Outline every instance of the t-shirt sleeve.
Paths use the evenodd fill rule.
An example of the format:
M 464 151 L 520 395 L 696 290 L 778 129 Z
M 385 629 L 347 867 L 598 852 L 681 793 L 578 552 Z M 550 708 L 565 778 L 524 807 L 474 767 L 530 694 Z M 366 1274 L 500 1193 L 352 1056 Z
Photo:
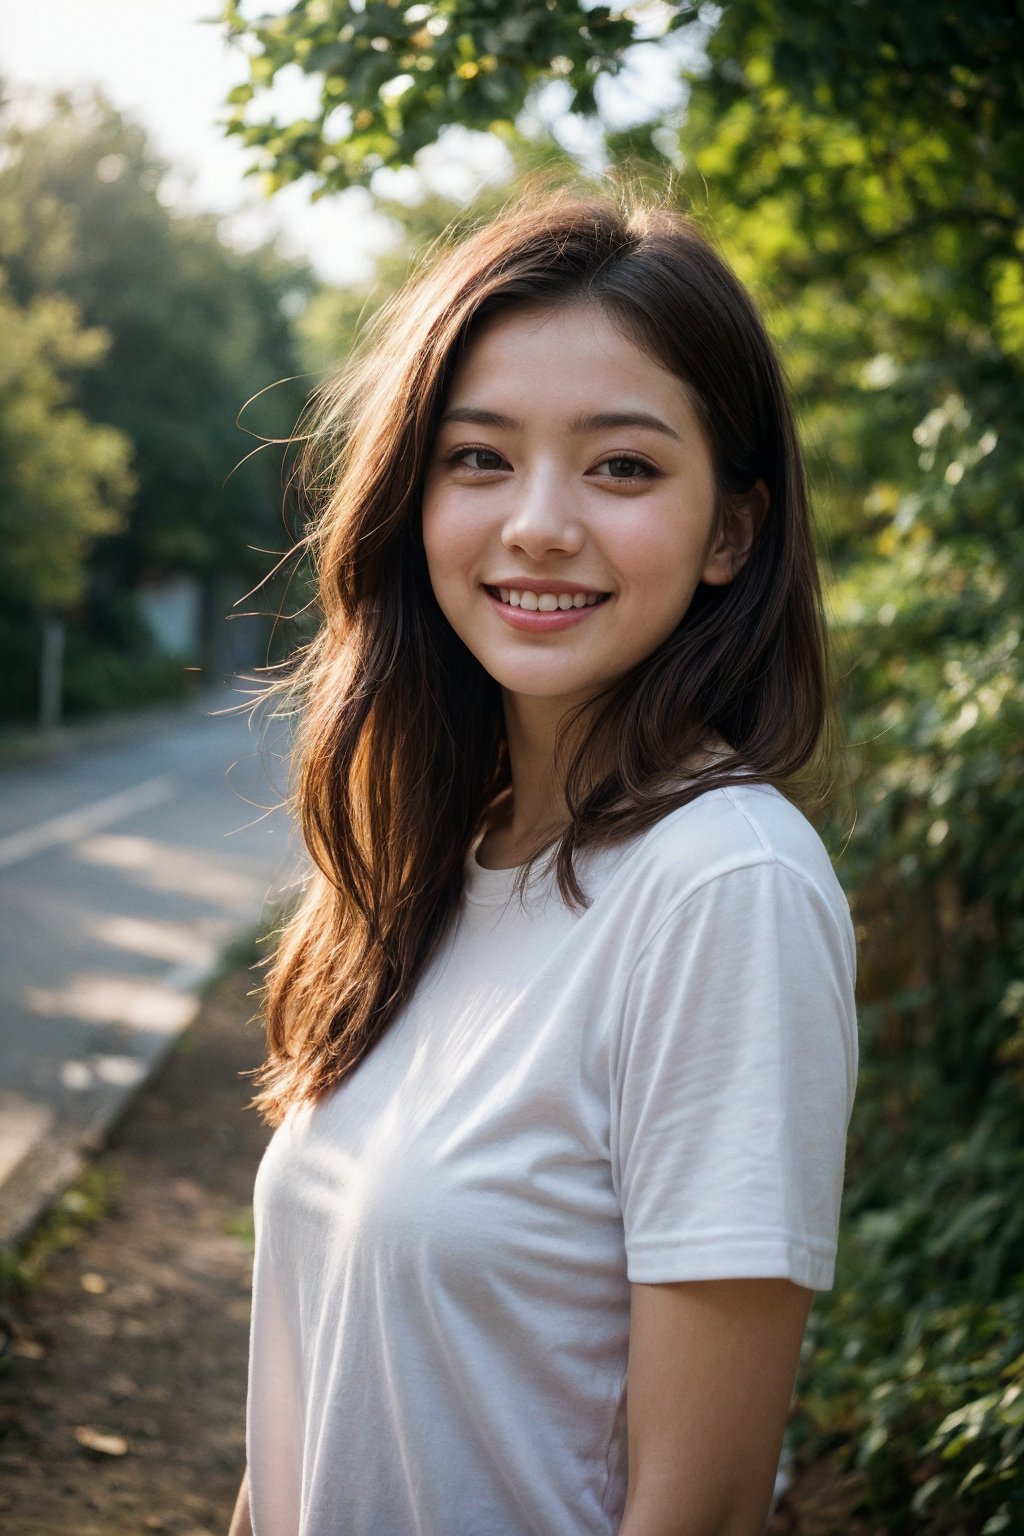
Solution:
M 801 872 L 777 862 L 767 861 L 719 873 L 676 905 L 648 935 L 630 980 L 611 1066 L 613 1176 L 620 1196 L 630 1281 L 650 1283 L 711 1278 L 784 1277 L 812 1289 L 829 1289 L 833 1281 L 846 1137 L 857 1071 L 853 938 L 849 917 Z

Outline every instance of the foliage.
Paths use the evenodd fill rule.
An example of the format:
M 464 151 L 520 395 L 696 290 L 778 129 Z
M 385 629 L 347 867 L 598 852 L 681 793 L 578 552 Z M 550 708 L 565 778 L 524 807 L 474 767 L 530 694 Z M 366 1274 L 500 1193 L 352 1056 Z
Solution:
M 643 33 L 634 13 L 613 13 L 608 5 L 584 6 L 577 0 L 522 0 L 513 10 L 490 0 L 468 5 L 456 0 L 431 0 L 405 7 L 383 0 L 356 5 L 343 0 L 298 0 L 283 13 L 252 18 L 242 0 L 225 0 L 222 16 L 229 36 L 248 44 L 250 79 L 230 92 L 228 130 L 258 152 L 256 163 L 268 191 L 309 174 L 323 191 L 366 183 L 378 168 L 408 165 L 417 151 L 435 142 L 449 124 L 507 133 L 536 85 L 556 77 L 567 87 L 569 110 L 586 116 L 596 112 L 595 85 L 600 76 L 619 72 L 624 52 Z M 319 99 L 313 116 L 285 122 L 275 115 L 254 120 L 249 108 L 271 88 L 282 70 L 296 67 L 316 79 Z
M 80 399 L 91 418 L 117 425 L 134 443 L 138 489 L 124 539 L 104 548 L 104 564 L 122 584 L 133 585 L 144 571 L 260 570 L 248 546 L 277 540 L 280 496 L 277 467 L 260 454 L 242 472 L 231 473 L 253 442 L 240 433 L 235 420 L 249 399 L 268 390 L 244 416 L 246 428 L 272 438 L 288 434 L 305 394 L 296 374 L 290 311 L 304 303 L 313 283 L 307 270 L 265 249 L 240 253 L 222 244 L 213 216 L 179 213 L 165 205 L 166 166 L 155 156 L 143 132 L 98 98 L 82 101 L 57 100 L 51 118 L 36 128 L 8 125 L 6 159 L 0 174 L 0 202 L 15 206 L 21 223 L 6 255 L 11 290 L 22 303 L 41 292 L 57 291 L 73 300 L 88 324 L 102 327 L 111 340 Z
M 7 342 L 0 372 L 0 529 L 0 582 L 19 618 L 0 633 L 4 714 L 31 714 L 40 604 L 56 605 L 70 618 L 66 678 L 68 712 L 181 692 L 182 674 L 159 655 L 139 623 L 128 637 L 105 635 L 106 614 L 143 581 L 190 573 L 209 591 L 229 580 L 238 596 L 267 572 L 267 555 L 281 546 L 281 452 L 251 451 L 289 434 L 305 397 L 294 341 L 294 318 L 315 286 L 308 268 L 281 258 L 271 247 L 239 252 L 222 242 L 214 217 L 175 211 L 168 199 L 168 169 L 155 155 L 143 131 L 98 98 L 54 100 L 44 121 L 31 123 L 10 104 L 2 115 L 4 150 L 0 165 L 0 318 Z
M 180 699 L 185 693 L 188 680 L 181 656 L 163 654 L 154 649 L 146 624 L 135 610 L 130 594 L 120 594 L 103 605 L 94 605 L 88 623 L 69 626 L 64 664 L 64 690 L 63 713 L 69 719 L 101 712 L 127 711 L 151 703 Z M 129 622 L 116 625 L 112 636 L 105 621 L 111 607 L 126 609 Z
M 943 1097 L 933 1082 L 921 1092 L 921 1144 L 904 1132 L 900 1167 L 892 1156 L 871 1166 L 878 1188 L 875 1204 L 857 1209 L 866 1181 L 855 1174 L 835 1290 L 816 1307 L 811 1320 L 812 1359 L 799 1404 L 800 1459 L 814 1459 L 828 1451 L 859 1470 L 865 1505 L 886 1532 L 979 1532 L 1017 1529 L 1024 1508 L 1019 1477 L 1020 1452 L 1024 1449 L 1024 1285 L 1020 1263 L 1024 1234 L 1019 1193 L 1024 1174 L 1024 1150 L 1011 1130 L 1011 1116 L 1019 1120 L 1019 1104 L 1003 1083 L 968 1134 L 944 1142 L 933 1116 Z M 862 1086 L 862 1100 L 876 1097 L 878 1064 Z M 913 1076 L 903 1062 L 900 1075 Z
M 73 603 L 83 591 L 85 557 L 97 537 L 117 530 L 132 489 L 129 445 L 121 432 L 97 425 L 72 406 L 75 377 L 97 365 L 107 342 L 100 330 L 84 330 L 71 303 L 56 295 L 37 299 L 24 308 L 12 302 L 0 266 L 0 327 L 4 344 L 0 362 L 0 594 L 24 593 L 38 605 Z
M 547 185 L 578 182 L 579 166 L 571 154 L 544 136 L 533 138 L 512 130 L 503 135 L 508 153 L 512 179 L 488 182 L 468 203 L 438 189 L 427 176 L 419 175 L 414 197 L 401 200 L 378 188 L 374 194 L 374 210 L 393 224 L 397 235 L 393 247 L 377 257 L 372 279 L 365 287 L 322 287 L 295 321 L 303 366 L 314 379 L 339 366 L 355 346 L 377 312 L 439 243 L 443 244 L 495 216 L 505 204 L 519 181 L 539 179 Z
M 96 367 L 107 345 L 102 331 L 82 328 L 74 305 L 59 295 L 37 297 L 23 308 L 10 300 L 0 266 L 0 331 L 5 339 L 0 361 L 0 593 L 19 593 L 41 606 L 74 602 L 83 592 L 86 555 L 97 537 L 117 531 L 132 489 L 129 442 L 117 429 L 95 424 L 71 405 L 76 377 Z
M 34 1230 L 22 1242 L 0 1246 L 0 1311 L 5 1310 L 7 1303 L 26 1294 L 38 1283 L 49 1261 L 54 1255 L 74 1247 L 91 1228 L 115 1207 L 118 1180 L 117 1171 L 109 1165 L 91 1164 L 85 1168 L 75 1184 L 64 1192 Z

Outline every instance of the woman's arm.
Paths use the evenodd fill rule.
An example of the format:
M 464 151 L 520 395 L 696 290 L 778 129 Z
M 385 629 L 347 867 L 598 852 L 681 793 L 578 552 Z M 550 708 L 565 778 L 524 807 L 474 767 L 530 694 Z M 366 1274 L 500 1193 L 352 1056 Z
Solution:
M 785 1279 L 737 1279 L 632 1285 L 627 1393 L 628 1493 L 619 1536 L 763 1536 L 809 1310 L 814 1293 Z
M 249 1506 L 247 1470 L 243 1475 L 230 1526 L 228 1536 L 253 1536 Z

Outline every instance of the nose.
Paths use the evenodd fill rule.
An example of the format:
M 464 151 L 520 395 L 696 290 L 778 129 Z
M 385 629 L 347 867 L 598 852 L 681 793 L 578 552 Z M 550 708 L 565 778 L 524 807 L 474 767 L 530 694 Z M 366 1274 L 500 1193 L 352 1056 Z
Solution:
M 584 531 L 570 487 L 555 471 L 539 468 L 533 472 L 517 476 L 510 484 L 510 502 L 502 530 L 502 542 L 506 549 L 526 556 L 532 560 L 540 560 L 553 553 L 571 555 L 579 552 L 584 540 Z

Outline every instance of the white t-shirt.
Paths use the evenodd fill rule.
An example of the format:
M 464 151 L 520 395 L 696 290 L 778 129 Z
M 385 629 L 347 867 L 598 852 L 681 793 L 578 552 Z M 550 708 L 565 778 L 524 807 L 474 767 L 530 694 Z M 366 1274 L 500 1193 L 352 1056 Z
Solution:
M 255 1183 L 256 1243 L 248 1416 L 250 1500 L 255 1536 L 610 1536 L 619 1529 L 626 1490 L 625 1391 L 631 1282 L 783 1276 L 811 1289 L 831 1286 L 848 1122 L 857 1072 L 853 939 L 847 904 L 816 832 L 776 790 L 746 786 L 709 792 L 627 845 L 580 861 L 589 908 L 568 910 L 549 876 L 535 877 L 522 904 L 512 892 L 515 872 L 471 868 L 459 919 L 406 1006 L 357 1071 L 319 1105 L 292 1110 L 270 1142 Z

